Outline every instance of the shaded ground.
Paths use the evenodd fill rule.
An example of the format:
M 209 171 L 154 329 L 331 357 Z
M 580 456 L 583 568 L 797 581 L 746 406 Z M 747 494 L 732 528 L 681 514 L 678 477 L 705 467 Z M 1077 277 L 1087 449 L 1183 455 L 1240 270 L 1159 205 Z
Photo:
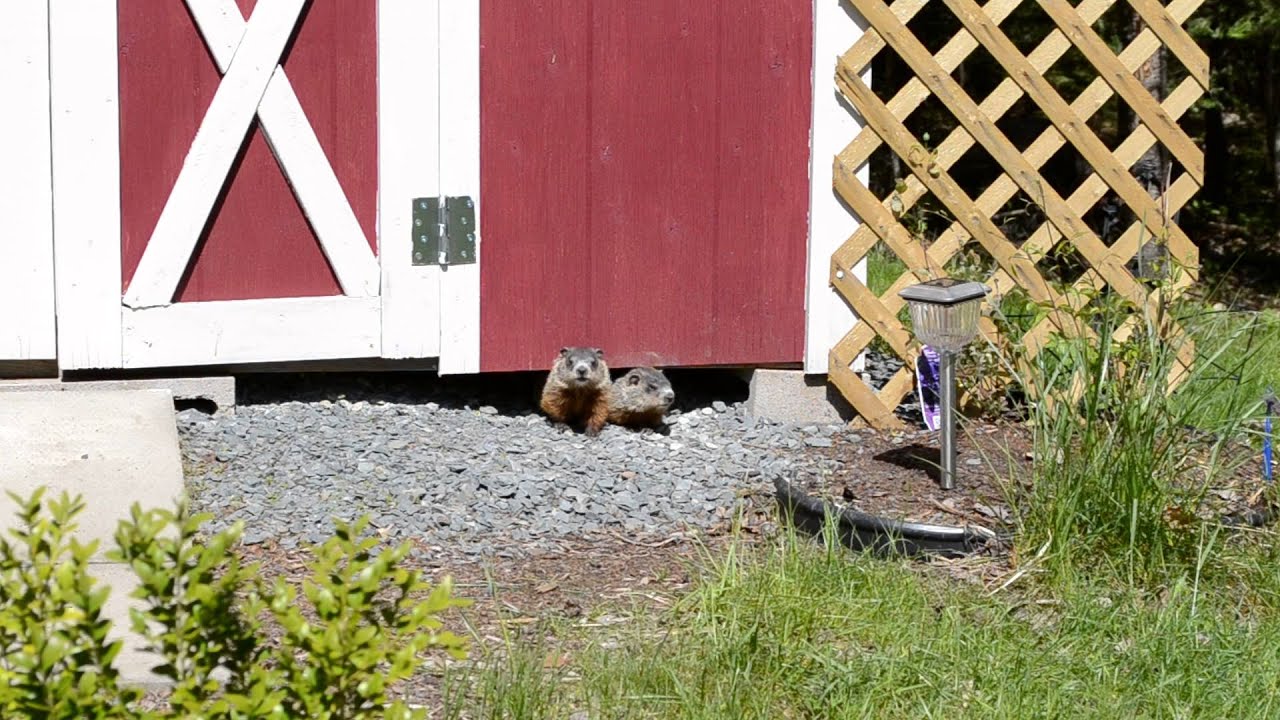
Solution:
M 1241 310 L 1280 309 L 1280 236 L 1268 231 L 1258 232 L 1243 226 L 1213 221 L 1189 230 L 1193 232 L 1201 249 L 1202 279 L 1192 292 Z

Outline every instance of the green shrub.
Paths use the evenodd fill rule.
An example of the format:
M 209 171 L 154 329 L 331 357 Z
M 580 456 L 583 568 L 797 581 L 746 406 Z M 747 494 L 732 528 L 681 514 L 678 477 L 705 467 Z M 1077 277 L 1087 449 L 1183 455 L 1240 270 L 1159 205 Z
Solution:
M 97 718 L 130 717 L 123 705 L 138 698 L 136 691 L 121 689 L 112 662 L 122 647 L 118 641 L 107 642 L 110 623 L 102 614 L 107 594 L 106 588 L 95 588 L 86 571 L 98 543 L 83 545 L 70 536 L 74 529 L 73 519 L 84 507 L 82 501 L 65 496 L 49 503 L 46 511 L 40 490 L 24 501 L 10 493 L 20 504 L 20 526 L 10 533 L 14 542 L 0 536 L 0 717 Z
M 122 686 L 112 663 L 122 643 L 106 640 L 109 622 L 100 615 L 107 590 L 94 587 L 87 571 L 96 543 L 84 547 L 69 536 L 84 503 L 66 495 L 45 505 L 42 490 L 20 503 L 20 526 L 11 533 L 17 542 L 0 541 L 0 710 L 5 718 L 115 718 L 190 717 L 213 718 L 408 718 L 425 716 L 387 698 L 388 685 L 411 675 L 430 649 L 465 658 L 464 640 L 441 629 L 440 613 L 465 603 L 452 597 L 448 578 L 431 589 L 418 572 L 403 567 L 408 545 L 372 553 L 377 541 L 360 537 L 367 522 L 337 523 L 334 536 L 313 549 L 300 604 L 296 589 L 282 579 L 264 580 L 257 564 L 243 566 L 231 551 L 242 531 L 239 525 L 205 539 L 198 532 L 207 515 L 192 515 L 183 501 L 173 511 L 132 508 L 130 520 L 120 522 L 109 558 L 128 563 L 141 581 L 133 596 L 143 603 L 131 611 L 133 627 L 164 661 L 153 670 L 173 683 L 167 711 L 144 712 L 136 708 L 139 692 Z

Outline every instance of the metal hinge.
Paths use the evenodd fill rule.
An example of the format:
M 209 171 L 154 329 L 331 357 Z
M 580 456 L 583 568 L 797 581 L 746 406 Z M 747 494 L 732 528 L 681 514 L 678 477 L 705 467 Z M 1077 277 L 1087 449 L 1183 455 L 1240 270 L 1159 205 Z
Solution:
M 476 262 L 476 246 L 474 202 L 470 196 L 452 197 L 417 198 L 413 200 L 412 221 L 412 265 L 419 266 L 436 264 L 445 266 L 452 265 L 471 264 Z

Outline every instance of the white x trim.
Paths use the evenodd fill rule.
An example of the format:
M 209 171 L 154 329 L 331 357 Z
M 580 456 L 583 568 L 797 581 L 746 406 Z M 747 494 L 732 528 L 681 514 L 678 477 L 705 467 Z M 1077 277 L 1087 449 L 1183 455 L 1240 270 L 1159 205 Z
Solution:
M 124 305 L 135 308 L 169 305 L 255 114 L 315 233 L 345 295 L 351 296 L 377 296 L 380 283 L 380 267 L 280 63 L 282 52 L 293 32 L 305 0 L 260 0 L 246 23 L 233 0 L 185 0 L 223 76 L 124 298 Z

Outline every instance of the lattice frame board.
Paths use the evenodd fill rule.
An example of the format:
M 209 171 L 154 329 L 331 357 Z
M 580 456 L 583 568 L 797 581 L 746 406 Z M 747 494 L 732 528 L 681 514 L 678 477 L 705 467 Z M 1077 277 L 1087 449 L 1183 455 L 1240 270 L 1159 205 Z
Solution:
M 833 160 L 833 186 L 862 224 L 832 255 L 830 283 L 851 305 L 861 320 L 830 350 L 829 378 L 867 422 L 882 429 L 902 426 L 894 411 L 914 386 L 914 340 L 897 316 L 904 304 L 897 292 L 910 284 L 946 274 L 945 265 L 973 240 L 996 261 L 989 302 L 1020 286 L 1031 299 L 1054 309 L 1021 338 L 1030 359 L 1057 332 L 1094 334 L 1072 318 L 1094 293 L 1108 287 L 1147 311 L 1182 294 L 1198 278 L 1198 248 L 1170 219 L 1204 183 L 1203 154 L 1176 122 L 1209 87 L 1209 60 L 1181 26 L 1204 0 L 1173 0 L 1167 7 L 1154 0 L 1083 0 L 1074 8 L 1064 0 L 990 0 L 981 8 L 972 0 L 941 0 L 963 27 L 934 55 L 905 26 L 931 0 L 848 0 L 867 22 L 866 32 L 836 62 L 835 85 L 866 123 L 863 130 Z M 1056 26 L 1030 53 L 1022 54 L 998 26 L 1023 2 L 1035 2 Z M 1007 74 L 985 98 L 975 102 L 950 75 L 980 45 Z M 854 174 L 883 143 L 898 156 L 910 173 L 894 192 L 880 199 Z M 1035 202 L 1046 220 L 1020 245 L 1013 244 L 990 218 L 1020 190 Z M 929 151 L 904 123 L 932 94 L 960 123 L 935 149 Z M 998 163 L 1003 172 L 974 200 L 950 176 L 951 166 L 977 144 Z M 896 51 L 914 75 L 886 104 L 860 78 L 877 53 Z M 1128 2 L 1146 26 L 1117 56 L 1094 31 L 1092 25 L 1117 2 Z M 872 389 L 850 366 L 878 335 L 906 363 L 880 390 Z M 1044 77 L 1044 73 L 1074 46 L 1098 74 L 1070 104 Z M 997 121 L 1025 95 L 1051 123 L 1021 152 L 996 125 Z M 1158 141 L 1184 170 L 1154 198 L 1128 170 Z M 880 242 L 904 262 L 908 270 L 877 297 L 852 270 Z M 1081 218 L 1110 191 L 1129 207 L 1136 220 L 1109 246 Z M 1093 171 L 1064 199 L 1038 170 L 1069 142 Z M 1160 102 L 1133 75 L 1163 45 L 1188 73 Z M 1112 151 L 1086 124 L 1114 95 L 1128 106 L 1140 122 Z M 899 218 L 930 192 L 955 220 L 928 245 L 908 231 Z M 1126 267 L 1144 242 L 1160 241 L 1177 271 L 1158 289 L 1147 288 Z M 1064 293 L 1048 284 L 1036 264 L 1062 243 L 1069 243 L 1089 267 Z M 1177 340 L 1179 365 L 1169 380 L 1178 384 L 1194 359 L 1194 346 L 1178 323 L 1166 319 L 1161 326 L 1167 340 Z M 1143 319 L 1135 312 L 1114 334 L 1118 341 L 1128 336 Z M 998 342 L 996 325 L 984 313 L 982 332 Z

